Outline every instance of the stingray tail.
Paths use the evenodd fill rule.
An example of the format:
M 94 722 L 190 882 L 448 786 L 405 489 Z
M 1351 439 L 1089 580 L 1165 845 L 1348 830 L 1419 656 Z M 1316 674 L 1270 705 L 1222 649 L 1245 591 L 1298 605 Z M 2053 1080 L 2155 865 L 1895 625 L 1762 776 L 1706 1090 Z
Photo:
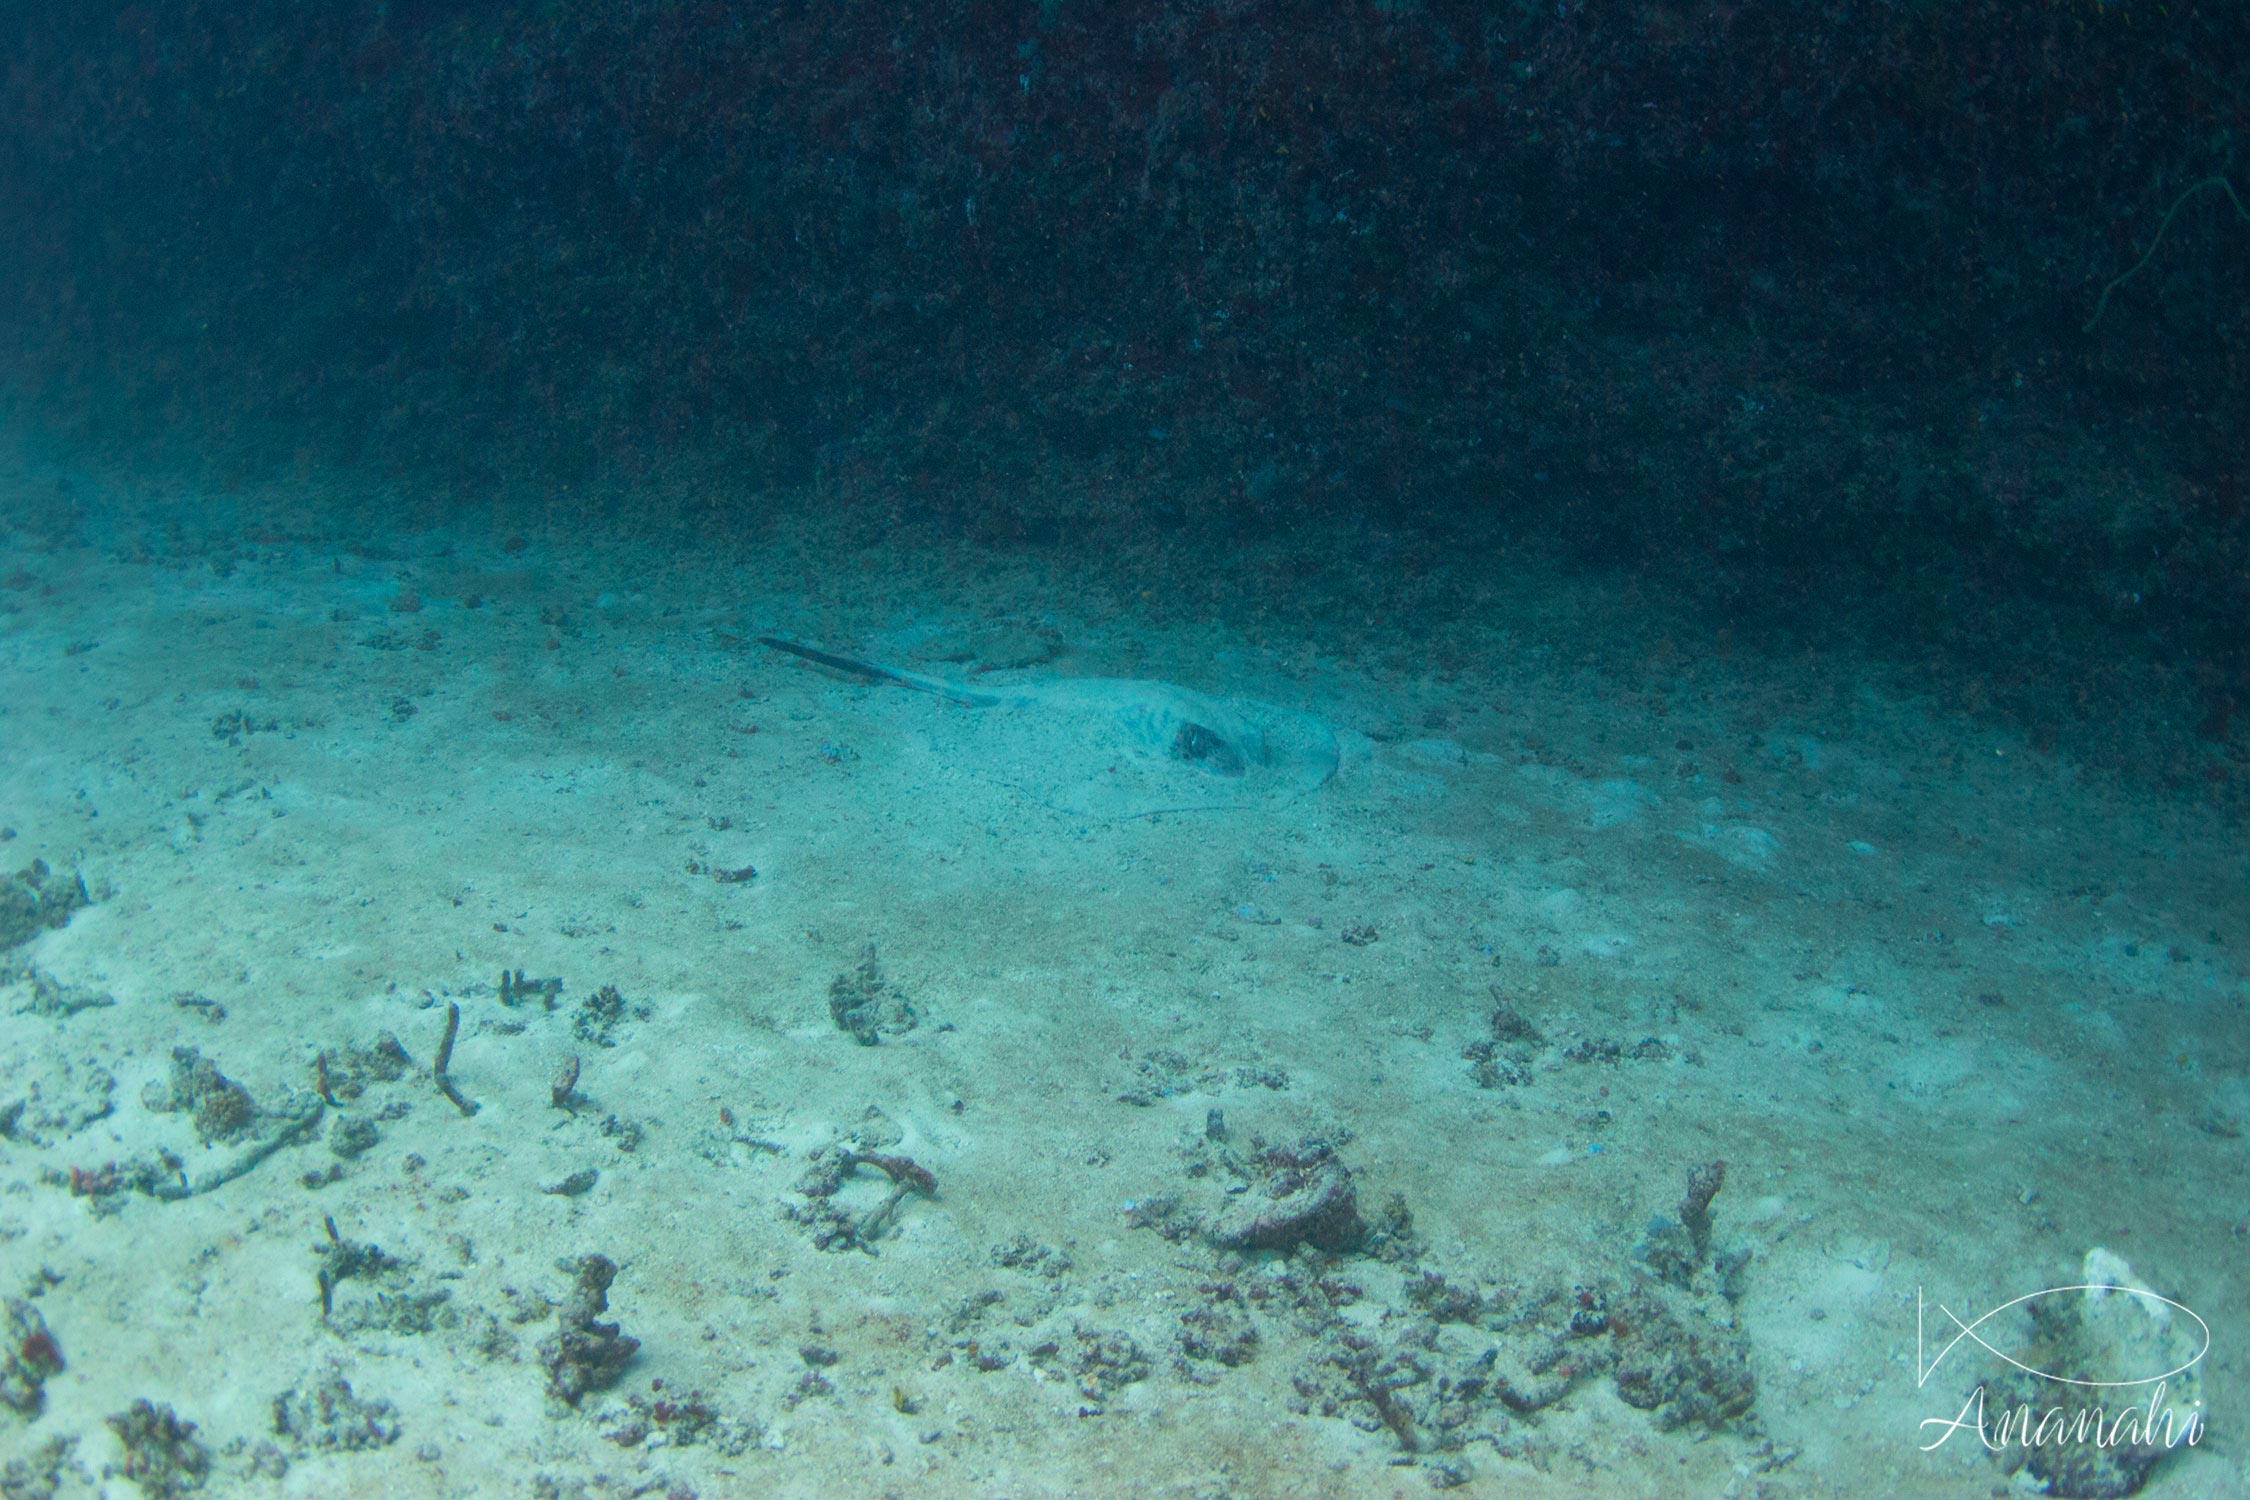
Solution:
M 843 656 L 774 636 L 760 636 L 760 644 L 868 681 L 889 683 L 932 694 L 966 707 L 990 707 L 1009 701 L 1001 696 L 973 692 L 955 683 L 875 663 Z

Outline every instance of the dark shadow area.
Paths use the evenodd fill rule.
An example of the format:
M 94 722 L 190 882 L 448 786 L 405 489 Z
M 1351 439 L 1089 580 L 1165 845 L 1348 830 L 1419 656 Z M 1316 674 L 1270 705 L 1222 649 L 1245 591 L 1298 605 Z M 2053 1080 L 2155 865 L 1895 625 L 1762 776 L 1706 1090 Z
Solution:
M 663 523 L 730 532 L 784 503 L 990 542 L 1162 559 L 1173 575 L 1230 552 L 1283 576 L 1298 539 L 1361 535 L 1366 553 L 1460 581 L 1491 548 L 1535 546 L 1629 574 L 1730 632 L 1829 632 L 1882 643 L 2050 739 L 2143 693 L 2182 704 L 2180 776 L 2231 789 L 2245 774 L 2250 546 L 2244 515 L 2250 230 L 2221 191 L 2181 192 L 2238 166 L 2250 48 L 2230 10 L 2056 3 L 1559 6 L 1440 0 L 1321 9 L 1234 4 L 724 3 L 183 3 L 13 7 L 0 20 L 0 369 L 22 417 L 70 442 L 227 488 L 324 473 L 407 479 L 434 503 L 544 484 L 565 509 L 687 467 L 711 479 Z M 1474 588 L 1401 585 L 1424 610 L 1473 607 Z

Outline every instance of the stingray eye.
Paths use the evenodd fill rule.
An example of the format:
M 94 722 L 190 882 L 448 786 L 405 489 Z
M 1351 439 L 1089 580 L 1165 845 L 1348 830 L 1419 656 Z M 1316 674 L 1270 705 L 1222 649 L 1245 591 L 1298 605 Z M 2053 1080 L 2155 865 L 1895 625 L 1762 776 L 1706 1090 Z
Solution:
M 1191 721 L 1182 723 L 1172 742 L 1172 754 L 1177 759 L 1198 765 L 1208 771 L 1221 776 L 1236 777 L 1245 773 L 1243 761 L 1232 745 L 1209 728 Z

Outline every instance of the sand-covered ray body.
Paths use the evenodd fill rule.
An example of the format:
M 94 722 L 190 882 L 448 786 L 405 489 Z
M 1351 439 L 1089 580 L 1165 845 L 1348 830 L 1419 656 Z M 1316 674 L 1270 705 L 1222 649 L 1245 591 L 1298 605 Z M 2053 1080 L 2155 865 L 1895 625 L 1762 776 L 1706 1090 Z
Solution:
M 1059 812 L 1104 819 L 1280 805 L 1322 788 L 1337 774 L 1342 750 L 1335 729 L 1314 715 L 1257 700 L 1206 694 L 1157 680 L 1063 677 L 987 689 L 835 654 L 775 637 L 761 637 L 763 644 L 849 675 L 926 694 L 969 711 L 940 717 L 932 726 L 938 747 L 975 771 Z

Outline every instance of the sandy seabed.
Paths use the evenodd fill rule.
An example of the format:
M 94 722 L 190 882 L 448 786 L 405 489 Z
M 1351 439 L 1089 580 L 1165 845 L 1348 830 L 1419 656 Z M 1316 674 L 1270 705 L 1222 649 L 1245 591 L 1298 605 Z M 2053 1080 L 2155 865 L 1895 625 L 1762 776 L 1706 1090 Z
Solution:
M 2152 1496 L 2250 1494 L 2240 1449 L 2250 929 L 2238 832 L 1926 704 L 1892 675 L 1852 663 L 1678 651 L 1628 678 L 1571 648 L 1626 607 L 1532 570 L 1472 661 L 1323 659 L 1213 621 L 1154 620 L 1047 560 L 856 546 L 782 525 L 725 560 L 622 539 L 459 533 L 152 543 L 96 525 L 0 551 L 0 863 L 15 871 L 0 996 L 0 1293 L 9 1323 L 0 1436 L 6 1495 L 300 1495 L 1505 1496 L 1983 1496 L 2009 1479 L 1969 1432 L 1921 1450 L 1989 1368 L 1917 1343 L 1917 1308 L 1985 1309 L 2077 1279 L 2096 1246 L 2209 1325 L 2198 1382 L 2211 1436 L 2155 1468 Z M 761 649 L 770 632 L 985 685 L 1121 676 L 1289 706 L 1338 730 L 1336 773 L 1299 796 L 1094 819 L 1048 795 L 1109 749 L 1074 739 L 1040 759 L 959 705 Z M 1982 1330 L 2004 1349 L 2032 1334 L 2022 1307 Z

